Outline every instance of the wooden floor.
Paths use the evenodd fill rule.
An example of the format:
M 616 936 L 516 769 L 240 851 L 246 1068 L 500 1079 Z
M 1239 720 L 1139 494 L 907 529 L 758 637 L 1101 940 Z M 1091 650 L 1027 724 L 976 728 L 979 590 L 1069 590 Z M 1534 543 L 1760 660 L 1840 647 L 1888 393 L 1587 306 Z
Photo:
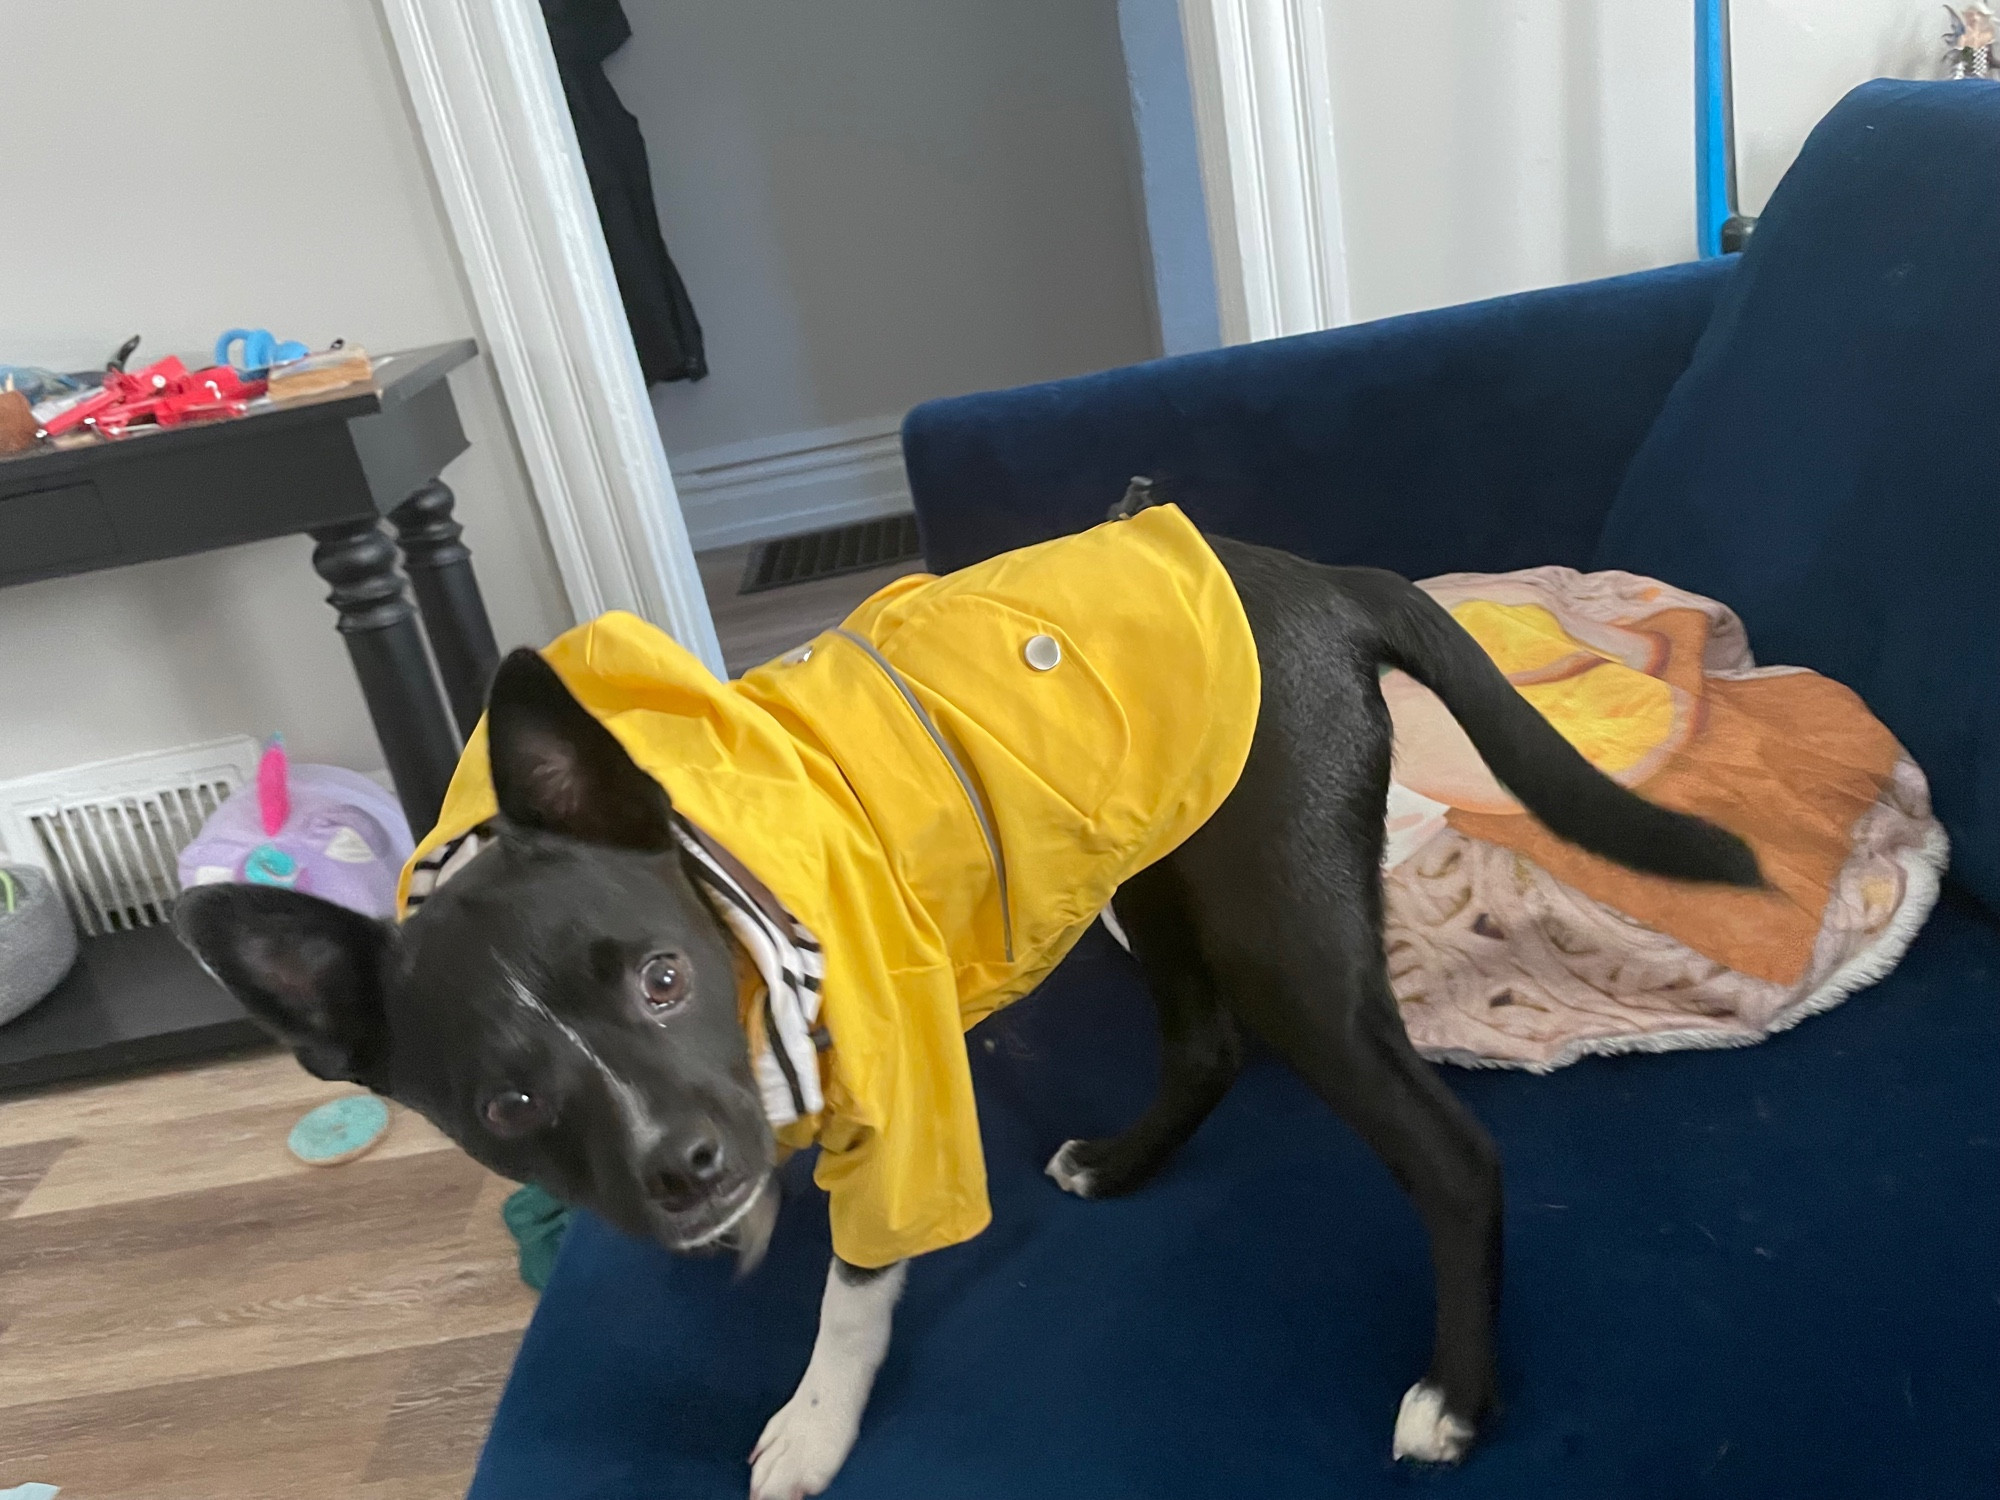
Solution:
M 287 1055 L 270 1054 L 0 1100 L 0 1491 L 32 1480 L 57 1485 L 68 1500 L 459 1500 L 535 1298 L 520 1282 L 499 1207 L 513 1185 L 481 1169 L 418 1116 L 396 1106 L 388 1139 L 366 1157 L 340 1167 L 309 1168 L 288 1155 L 284 1138 L 302 1112 L 352 1089 L 311 1079 Z M 706 553 L 699 560 L 731 672 L 739 672 L 819 633 L 913 563 L 745 596 L 735 594 L 749 548 Z
M 419 1117 L 396 1106 L 388 1138 L 369 1155 L 339 1167 L 305 1167 L 286 1152 L 285 1135 L 305 1109 L 353 1089 L 313 1080 L 287 1055 L 272 1054 L 0 1101 L 0 1490 L 32 1480 L 61 1486 L 62 1500 L 454 1500 L 462 1495 L 534 1297 L 521 1283 L 498 1207 L 512 1186 L 473 1163 Z

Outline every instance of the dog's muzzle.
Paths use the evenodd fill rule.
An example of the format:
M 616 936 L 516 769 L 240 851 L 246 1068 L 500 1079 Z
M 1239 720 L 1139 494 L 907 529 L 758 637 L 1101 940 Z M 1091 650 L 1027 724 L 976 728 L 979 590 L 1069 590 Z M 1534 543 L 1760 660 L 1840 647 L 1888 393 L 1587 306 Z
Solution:
M 739 1191 L 705 1209 L 699 1216 L 704 1222 L 689 1222 L 695 1215 L 678 1213 L 661 1241 L 668 1250 L 684 1254 L 713 1254 L 734 1252 L 738 1259 L 738 1275 L 747 1275 L 761 1261 L 769 1245 L 781 1198 L 774 1174 L 768 1172 Z

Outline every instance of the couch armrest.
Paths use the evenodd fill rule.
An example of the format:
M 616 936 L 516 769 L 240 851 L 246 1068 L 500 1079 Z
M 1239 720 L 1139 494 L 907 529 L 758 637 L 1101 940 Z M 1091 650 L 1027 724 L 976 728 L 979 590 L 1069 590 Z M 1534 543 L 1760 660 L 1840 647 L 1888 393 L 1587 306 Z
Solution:
M 1100 522 L 1134 475 L 1147 475 L 1205 529 L 1337 563 L 1367 563 L 1417 577 L 1455 570 L 1495 571 L 1588 559 L 1625 469 L 1691 354 L 1735 261 L 1731 257 L 1171 359 L 1013 390 L 934 401 L 913 409 L 902 428 L 905 458 L 930 565 L 943 571 Z

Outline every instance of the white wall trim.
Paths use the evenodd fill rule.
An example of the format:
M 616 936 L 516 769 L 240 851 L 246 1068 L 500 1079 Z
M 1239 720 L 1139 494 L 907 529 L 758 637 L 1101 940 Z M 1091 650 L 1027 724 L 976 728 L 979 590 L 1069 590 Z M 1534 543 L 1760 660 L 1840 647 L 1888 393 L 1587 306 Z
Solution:
M 1218 299 L 1225 342 L 1235 343 L 1336 326 L 1351 316 L 1336 155 L 1327 0 L 1180 0 L 1218 283 Z
M 899 416 L 883 417 L 687 451 L 674 457 L 672 464 L 691 542 L 698 552 L 909 511 L 913 506 L 902 459 Z
M 617 607 L 651 619 L 720 673 L 723 662 L 604 241 L 541 13 L 534 0 L 381 0 L 507 406 L 573 613 L 582 620 Z

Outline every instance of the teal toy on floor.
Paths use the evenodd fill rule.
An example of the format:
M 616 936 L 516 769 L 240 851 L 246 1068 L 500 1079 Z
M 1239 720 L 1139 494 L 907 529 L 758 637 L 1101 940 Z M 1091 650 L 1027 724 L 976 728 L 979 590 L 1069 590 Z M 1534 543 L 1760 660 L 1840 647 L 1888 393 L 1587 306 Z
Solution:
M 517 1244 L 520 1275 L 523 1282 L 539 1293 L 546 1285 L 571 1218 L 571 1210 L 538 1187 L 528 1184 L 505 1199 L 502 1209 L 503 1220 Z
M 295 1124 L 287 1140 L 288 1149 L 302 1161 L 315 1166 L 332 1166 L 352 1160 L 377 1145 L 389 1128 L 390 1115 L 385 1102 L 371 1093 L 343 1096 L 311 1110 Z

